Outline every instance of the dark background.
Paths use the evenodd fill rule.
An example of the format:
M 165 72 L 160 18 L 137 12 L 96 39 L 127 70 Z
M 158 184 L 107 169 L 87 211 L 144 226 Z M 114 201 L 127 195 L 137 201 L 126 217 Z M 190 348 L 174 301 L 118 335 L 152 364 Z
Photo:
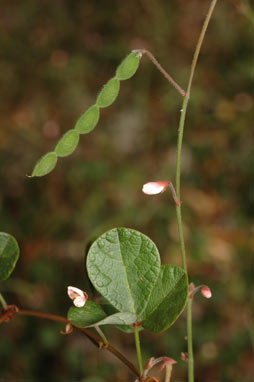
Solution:
M 112 106 L 103 110 L 98 126 L 91 134 L 82 136 L 77 150 L 68 158 L 59 159 L 56 169 L 45 178 L 26 178 L 40 156 L 53 149 L 60 136 L 74 125 L 80 114 L 93 103 L 103 84 L 114 75 L 115 68 L 132 49 L 143 47 L 149 49 L 181 86 L 186 87 L 193 52 L 209 3 L 203 0 L 76 1 L 72 0 L 10 1 L 1 2 L 0 31 L 0 230 L 13 234 L 21 246 L 21 255 L 14 273 L 8 281 L 0 284 L 0 289 L 9 303 L 16 303 L 24 308 L 65 315 L 70 304 L 65 289 L 69 284 L 85 289 L 84 268 L 84 251 L 88 242 L 108 229 L 118 226 L 132 227 L 150 236 L 159 248 L 163 263 L 181 264 L 174 204 L 169 193 L 151 197 L 141 194 L 142 184 L 152 180 L 174 180 L 177 131 L 182 99 L 145 56 L 140 67 L 135 77 L 121 83 L 120 95 Z M 253 345 L 254 341 L 253 318 L 253 211 L 254 197 L 253 174 L 253 105 L 253 14 L 248 7 L 248 1 L 220 0 L 217 6 L 206 36 L 197 67 L 187 116 L 182 157 L 182 209 L 190 279 L 196 284 L 204 283 L 210 286 L 214 296 L 210 301 L 196 295 L 193 310 L 193 331 L 197 382 L 234 381 L 251 382 L 254 374 Z M 75 382 L 134 381 L 135 377 L 128 372 L 127 368 L 107 352 L 99 351 L 84 337 L 78 333 L 67 336 L 59 335 L 62 325 L 34 318 L 17 317 L 0 328 L 0 382 L 71 381 Z M 167 355 L 178 361 L 173 373 L 173 381 L 186 381 L 186 365 L 180 358 L 181 351 L 186 351 L 185 314 L 167 332 L 157 336 L 142 332 L 141 337 L 144 361 L 153 356 Z M 134 337 L 108 327 L 106 333 L 112 343 L 135 363 Z

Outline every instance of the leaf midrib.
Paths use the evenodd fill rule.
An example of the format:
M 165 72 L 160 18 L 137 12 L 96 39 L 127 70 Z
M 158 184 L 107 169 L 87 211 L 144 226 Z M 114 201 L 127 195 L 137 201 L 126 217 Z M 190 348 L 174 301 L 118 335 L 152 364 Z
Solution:
M 117 228 L 117 238 L 119 246 L 121 257 L 122 262 L 126 279 L 127 286 L 127 290 L 130 297 L 130 301 L 132 309 L 132 313 L 136 314 L 135 309 L 134 302 L 131 291 L 129 283 L 128 276 L 126 270 L 127 267 L 125 265 L 122 254 L 121 245 L 119 236 L 119 232 Z M 140 250 L 139 251 L 140 253 Z

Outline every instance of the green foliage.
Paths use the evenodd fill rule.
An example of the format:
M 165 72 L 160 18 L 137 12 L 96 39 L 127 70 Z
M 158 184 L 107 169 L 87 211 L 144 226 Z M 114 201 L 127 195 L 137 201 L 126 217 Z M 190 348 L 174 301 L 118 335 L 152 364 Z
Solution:
M 168 328 L 168 322 L 175 322 L 175 321 L 183 309 L 184 306 L 183 301 L 183 296 L 187 297 L 187 280 L 184 271 L 179 267 L 171 265 L 162 265 L 161 267 L 159 276 L 153 290 L 146 308 L 147 316 L 142 323 L 143 327 L 153 333 L 158 333 Z
M 116 78 L 118 78 L 120 80 L 125 80 L 131 78 L 136 72 L 138 68 L 140 61 L 140 56 L 139 56 L 137 51 L 132 51 L 121 63 L 118 67 L 116 71 Z
M 75 130 L 79 132 L 77 133 L 83 134 L 91 132 L 94 129 L 98 122 L 100 114 L 98 105 L 93 105 L 86 110 L 86 112 L 81 115 L 78 120 L 75 126 Z
M 120 312 L 131 312 L 137 316 L 137 320 L 145 323 L 145 327 L 152 332 L 160 332 L 172 325 L 184 308 L 187 295 L 187 279 L 184 271 L 176 266 L 161 266 L 159 253 L 155 245 L 148 237 L 137 231 L 125 228 L 117 228 L 106 232 L 95 241 L 88 252 L 87 261 L 87 268 L 89 277 L 95 288 Z M 165 307 L 170 306 L 170 311 Z
M 19 247 L 17 242 L 15 238 L 9 234 L 8 233 L 0 232 L 0 280 L 4 280 L 8 278 L 14 269 L 17 261 L 19 257 Z
M 138 68 L 141 56 L 138 53 L 138 51 L 133 51 L 121 62 L 116 71 L 116 76 L 110 79 L 103 87 L 97 96 L 96 103 L 90 107 L 81 115 L 76 123 L 74 128 L 65 133 L 57 144 L 54 151 L 45 155 L 38 161 L 33 170 L 31 176 L 44 176 L 53 170 L 57 161 L 57 157 L 64 157 L 70 155 L 77 147 L 79 140 L 79 134 L 83 134 L 91 132 L 98 123 L 100 114 L 99 108 L 104 108 L 109 106 L 114 102 L 118 95 L 120 87 L 120 80 L 126 80 L 134 75 Z
M 57 161 L 57 156 L 55 152 L 50 152 L 46 154 L 41 158 L 39 160 L 36 164 L 34 168 L 32 173 L 32 177 L 36 176 L 37 177 L 43 176 L 49 173 L 55 168 Z
M 56 146 L 54 151 L 58 157 L 62 157 L 70 155 L 76 148 L 78 144 L 79 140 L 79 134 L 73 129 L 71 130 L 70 130 L 62 136 L 62 137 Z
M 70 322 L 74 325 L 81 328 L 89 327 L 93 327 L 99 325 L 113 324 L 114 325 L 129 325 L 135 322 L 137 318 L 135 314 L 128 312 L 122 312 L 113 314 L 108 316 L 103 310 L 101 306 L 92 301 L 87 301 L 84 307 L 80 308 L 73 306 L 69 309 L 67 317 Z

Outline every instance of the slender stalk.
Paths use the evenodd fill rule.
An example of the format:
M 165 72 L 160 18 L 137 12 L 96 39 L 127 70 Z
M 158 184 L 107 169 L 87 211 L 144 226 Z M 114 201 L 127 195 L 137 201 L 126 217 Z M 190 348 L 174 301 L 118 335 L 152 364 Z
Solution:
M 96 325 L 95 328 L 98 333 L 102 339 L 103 340 L 103 344 L 106 345 L 108 344 L 108 341 L 106 337 L 102 331 L 99 326 Z
M 142 54 L 146 54 L 151 61 L 156 67 L 165 77 L 175 88 L 184 98 L 186 95 L 186 93 L 173 79 L 159 63 L 155 58 L 152 53 L 145 49 L 141 49 L 140 51 Z
M 170 382 L 172 369 L 172 365 L 168 364 L 167 363 L 165 367 L 166 369 L 165 378 L 165 382 Z
M 140 345 L 139 332 L 138 327 L 137 325 L 133 325 L 136 349 L 138 363 L 140 374 L 141 377 L 143 374 L 143 368 L 142 357 Z
M 2 306 L 4 310 L 6 310 L 8 305 L 6 301 L 0 292 L 0 303 Z
M 7 310 L 5 312 L 0 318 L 0 324 L 6 320 L 11 318 L 12 314 L 17 314 L 25 316 L 31 316 L 39 318 L 46 319 L 63 323 L 67 324 L 70 322 L 64 317 L 52 314 L 20 309 L 15 306 L 7 306 Z M 105 349 L 113 354 L 129 368 L 136 376 L 140 376 L 138 369 L 127 359 L 117 350 L 112 346 L 110 344 L 106 344 L 102 349 Z M 80 331 L 94 344 L 101 349 L 101 344 L 102 343 L 101 338 L 89 330 L 84 328 L 78 328 L 72 325 L 76 329 Z
M 186 95 L 183 101 L 181 112 L 181 115 L 179 123 L 178 136 L 177 150 L 176 171 L 176 195 L 178 200 L 180 201 L 180 188 L 181 166 L 181 156 L 182 144 L 184 128 L 186 113 L 192 85 L 193 78 L 202 43 L 210 20 L 214 10 L 217 0 L 212 0 L 206 17 L 198 40 L 194 54 L 191 66 Z M 194 382 L 194 363 L 193 354 L 192 331 L 191 303 L 192 301 L 188 298 L 187 307 L 187 327 L 188 349 L 188 382 Z M 176 211 L 178 227 L 181 252 L 183 267 L 188 276 L 187 267 L 184 240 L 182 225 L 181 208 L 181 204 L 176 206 Z
M 192 330 L 192 298 L 190 298 L 188 299 L 187 308 L 187 326 L 188 346 L 188 373 L 189 381 L 194 381 L 194 364 L 193 349 Z

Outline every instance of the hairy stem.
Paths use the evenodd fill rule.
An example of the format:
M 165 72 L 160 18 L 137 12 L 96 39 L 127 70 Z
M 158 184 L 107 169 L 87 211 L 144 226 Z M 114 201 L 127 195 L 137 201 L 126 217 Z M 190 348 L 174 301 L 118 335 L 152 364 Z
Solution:
M 106 346 L 101 347 L 101 342 L 102 344 L 101 338 L 89 330 L 84 328 L 78 328 L 73 325 L 72 326 L 76 329 L 80 331 L 85 334 L 88 339 L 99 348 L 105 349 L 113 354 L 131 370 L 136 376 L 140 376 L 138 369 L 127 359 L 117 350 L 109 344 L 104 345 Z M 40 312 L 21 309 L 17 308 L 16 306 L 14 310 L 12 305 L 11 307 L 11 315 L 16 314 L 27 316 L 31 316 L 39 318 L 46 319 L 63 323 L 67 324 L 70 322 L 64 317 L 48 313 L 44 313 Z M 7 309 L 3 316 L 0 317 L 0 324 L 6 320 L 6 319 L 10 319 L 10 312 L 8 312 L 8 305 Z
M 143 368 L 142 357 L 140 345 L 139 332 L 138 326 L 137 325 L 133 325 L 134 331 L 135 343 L 136 347 L 136 351 L 138 363 L 140 374 L 141 377 L 143 373 Z
M 185 120 L 186 113 L 192 85 L 193 78 L 202 43 L 210 20 L 214 10 L 217 0 L 212 0 L 199 37 L 194 54 L 191 66 L 187 89 L 186 95 L 183 101 L 181 112 L 181 115 L 179 123 L 178 136 L 177 150 L 176 173 L 176 195 L 178 200 L 180 201 L 180 188 L 181 166 L 181 158 L 182 144 Z M 192 331 L 191 302 L 190 299 L 188 299 L 187 306 L 187 327 L 188 349 L 188 382 L 194 382 L 194 363 L 193 354 Z M 186 257 L 183 233 L 182 225 L 181 208 L 181 204 L 176 206 L 176 210 L 180 244 L 183 267 L 188 276 L 187 268 Z
M 186 96 L 186 93 L 173 79 L 159 63 L 155 58 L 152 53 L 145 49 L 142 49 L 140 50 L 142 54 L 146 54 L 151 61 L 156 67 L 165 77 L 175 88 L 183 97 Z

